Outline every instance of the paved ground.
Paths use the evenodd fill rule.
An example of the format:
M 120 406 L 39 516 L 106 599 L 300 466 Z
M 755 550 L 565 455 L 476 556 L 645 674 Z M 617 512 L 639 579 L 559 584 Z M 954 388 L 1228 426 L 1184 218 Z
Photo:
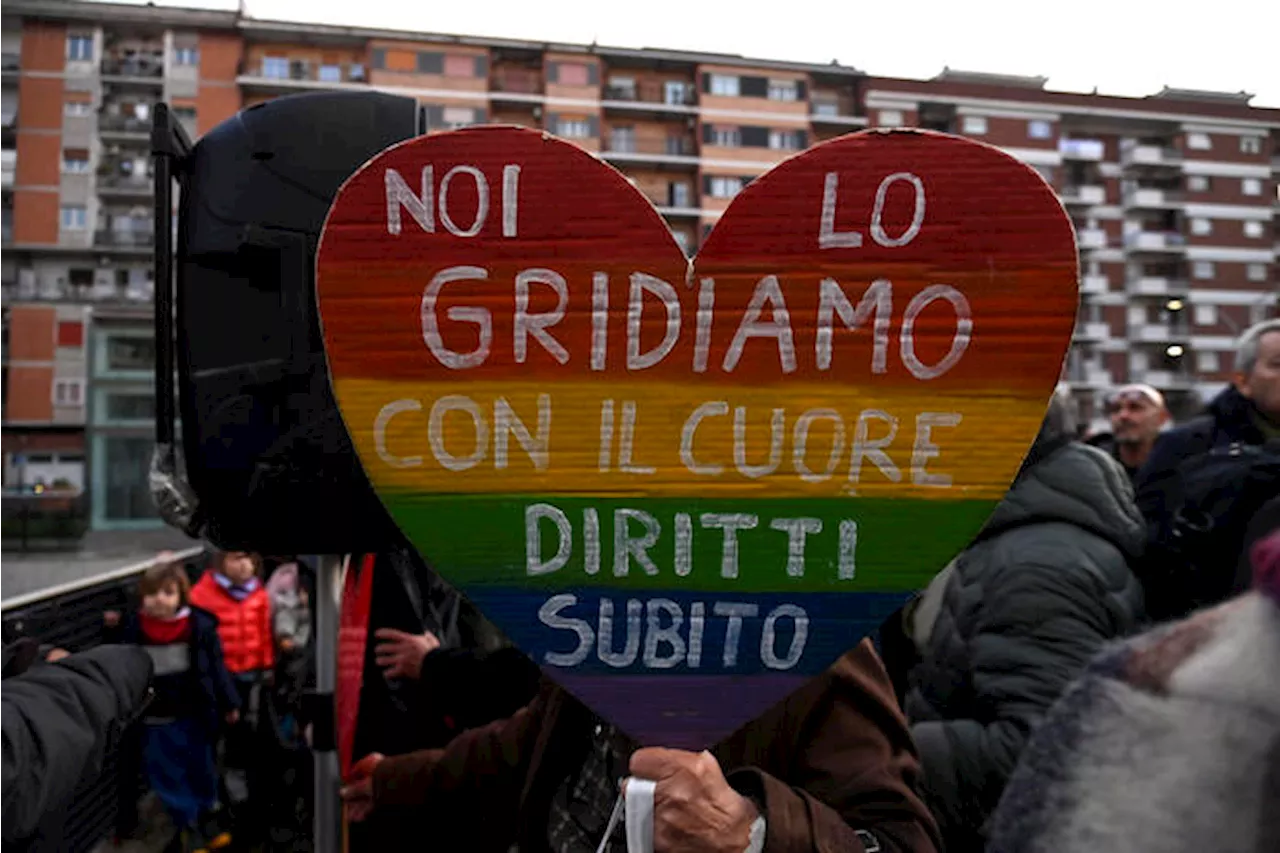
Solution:
M 17 543 L 6 540 L 0 563 L 0 599 L 7 600 L 17 596 L 102 574 L 150 559 L 163 550 L 180 550 L 201 544 L 176 530 L 167 528 L 142 531 L 104 531 L 87 533 L 80 542 L 77 551 L 34 551 L 25 553 L 17 551 Z

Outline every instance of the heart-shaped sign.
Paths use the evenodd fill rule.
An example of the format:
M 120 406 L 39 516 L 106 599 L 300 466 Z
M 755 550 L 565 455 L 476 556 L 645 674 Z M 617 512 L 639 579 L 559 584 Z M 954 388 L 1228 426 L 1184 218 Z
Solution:
M 420 552 L 566 689 L 644 743 L 697 749 L 716 742 L 830 665 L 933 576 L 972 538 L 1006 491 L 1035 435 L 1069 343 L 1078 300 L 1074 231 L 1051 189 L 1034 171 L 989 145 L 929 132 L 863 132 L 821 144 L 784 162 L 745 188 L 726 211 L 691 267 L 655 208 L 618 171 L 569 143 L 524 128 L 480 127 L 418 138 L 385 150 L 346 182 L 331 208 L 318 251 L 317 288 L 333 387 L 360 458 L 387 509 Z

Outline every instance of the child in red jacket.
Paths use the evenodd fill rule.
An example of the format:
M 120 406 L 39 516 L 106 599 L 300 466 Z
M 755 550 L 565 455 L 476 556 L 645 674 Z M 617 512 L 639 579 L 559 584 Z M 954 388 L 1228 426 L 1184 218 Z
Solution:
M 217 632 L 221 640 L 226 667 L 235 683 L 241 699 L 241 718 L 228 732 L 225 743 L 225 783 L 228 795 L 242 814 L 250 835 L 262 828 L 253 804 L 262 802 L 266 793 L 267 771 L 256 758 L 259 753 L 260 712 L 264 698 L 263 688 L 270 680 L 275 660 L 270 599 L 260 578 L 261 558 L 257 554 L 235 551 L 215 552 L 212 564 L 191 590 L 190 603 L 213 614 L 218 620 Z

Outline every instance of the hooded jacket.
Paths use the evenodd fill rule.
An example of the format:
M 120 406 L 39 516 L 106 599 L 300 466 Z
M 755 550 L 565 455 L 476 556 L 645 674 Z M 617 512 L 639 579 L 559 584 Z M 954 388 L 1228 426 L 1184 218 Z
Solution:
M 905 706 L 921 756 L 925 799 L 938 819 L 949 851 L 982 849 L 985 824 L 1032 731 L 1055 700 L 1107 641 L 1134 632 L 1142 617 L 1142 591 L 1127 562 L 1141 555 L 1145 532 L 1128 479 L 1119 464 L 1098 449 L 1071 442 L 1025 467 L 974 543 L 953 563 L 931 626 L 914 625 L 923 659 L 911 672 Z

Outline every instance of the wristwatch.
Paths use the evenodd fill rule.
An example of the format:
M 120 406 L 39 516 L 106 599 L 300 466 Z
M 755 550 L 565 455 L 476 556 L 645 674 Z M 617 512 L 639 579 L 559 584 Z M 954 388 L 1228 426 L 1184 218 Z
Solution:
M 877 838 L 871 833 L 865 830 L 855 830 L 855 834 L 861 842 L 866 853 L 880 853 L 883 849 Z

